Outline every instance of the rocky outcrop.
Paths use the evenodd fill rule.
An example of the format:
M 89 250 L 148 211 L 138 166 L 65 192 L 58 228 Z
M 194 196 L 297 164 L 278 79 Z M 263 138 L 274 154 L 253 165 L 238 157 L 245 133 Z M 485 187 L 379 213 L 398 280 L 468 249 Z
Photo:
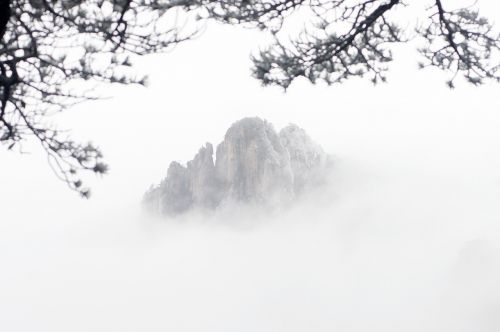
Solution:
M 270 123 L 258 118 L 246 118 L 232 125 L 226 134 L 223 142 L 217 147 L 216 160 L 216 175 L 222 186 L 226 198 L 238 201 L 251 202 L 262 202 L 268 200 L 290 199 L 293 195 L 293 175 L 290 165 L 288 152 L 281 143 L 279 137 Z
M 291 170 L 294 176 L 294 192 L 298 193 L 306 189 L 306 187 L 316 185 L 324 180 L 325 172 L 328 165 L 328 157 L 321 147 L 312 140 L 303 129 L 293 124 L 291 124 L 280 131 L 279 135 L 281 144 L 289 152 Z
M 156 187 L 152 187 L 144 196 L 144 205 L 150 210 L 169 215 L 182 213 L 193 208 L 202 209 L 213 209 L 227 202 L 232 202 L 273 205 L 289 202 L 308 187 L 323 181 L 328 163 L 328 158 L 320 146 L 313 142 L 304 130 L 294 125 L 290 125 L 277 133 L 271 124 L 259 118 L 245 118 L 233 124 L 228 130 L 222 143 L 217 146 L 215 164 L 213 160 L 213 146 L 208 142 L 185 167 L 176 162 L 172 162 L 167 173 L 167 178 Z
M 181 213 L 189 209 L 193 206 L 193 197 L 191 187 L 191 180 L 188 171 L 188 169 L 177 162 L 172 162 L 169 167 L 167 173 L 167 177 L 161 182 L 159 186 L 150 188 L 144 196 L 143 203 L 148 210 L 159 212 L 161 214 L 169 214 L 169 215 Z
M 213 145 L 207 142 L 206 145 L 200 149 L 193 159 L 187 163 L 187 169 L 189 178 L 190 188 L 193 204 L 200 207 L 209 208 L 215 208 L 218 204 L 220 200 L 220 185 L 218 180 L 217 180 L 213 158 Z

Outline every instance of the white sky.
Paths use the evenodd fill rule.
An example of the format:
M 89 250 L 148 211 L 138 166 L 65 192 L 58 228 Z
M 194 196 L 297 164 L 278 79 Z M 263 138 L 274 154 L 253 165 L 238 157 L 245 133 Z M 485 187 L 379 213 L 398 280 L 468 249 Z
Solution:
M 138 69 L 150 73 L 150 88 L 122 87 L 107 89 L 115 98 L 78 106 L 55 120 L 82 140 L 90 139 L 101 146 L 110 165 L 110 174 L 100 179 L 88 179 L 94 194 L 90 201 L 82 200 L 56 179 L 37 147 L 26 146 L 31 153 L 22 155 L 1 151 L 0 199 L 0 331 L 332 331 L 498 331 L 500 327 L 500 307 L 498 231 L 500 188 L 500 115 L 499 85 L 490 84 L 477 89 L 460 82 L 455 90 L 446 89 L 444 73 L 416 70 L 417 55 L 411 47 L 398 50 L 387 84 L 374 87 L 366 80 L 354 80 L 340 86 L 314 86 L 297 80 L 286 94 L 276 88 L 262 88 L 250 75 L 249 54 L 265 44 L 265 38 L 256 31 L 212 25 L 199 39 L 180 45 L 171 53 L 147 57 L 138 63 Z M 259 116 L 272 122 L 278 129 L 292 121 L 302 127 L 337 160 L 331 190 L 282 215 L 260 219 L 253 228 L 237 224 L 243 216 L 234 216 L 233 225 L 214 226 L 199 216 L 183 225 L 176 222 L 160 225 L 146 221 L 139 213 L 139 202 L 148 185 L 161 181 L 171 160 L 187 161 L 206 140 L 218 145 L 229 125 L 244 116 Z M 499 7 L 493 1 L 483 1 L 486 14 L 497 15 Z

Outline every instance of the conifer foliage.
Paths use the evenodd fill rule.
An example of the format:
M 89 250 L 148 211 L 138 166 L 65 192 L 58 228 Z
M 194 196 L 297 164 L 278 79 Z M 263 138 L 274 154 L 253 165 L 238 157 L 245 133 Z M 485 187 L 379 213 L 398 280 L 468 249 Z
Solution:
M 145 84 L 146 80 L 133 71 L 134 57 L 163 51 L 197 34 L 199 24 L 195 22 L 179 22 L 176 14 L 180 12 L 195 15 L 199 21 L 214 20 L 233 25 L 240 24 L 265 30 L 274 36 L 274 42 L 253 55 L 253 75 L 264 85 L 276 85 L 286 89 L 297 77 L 304 77 L 313 83 L 321 81 L 331 84 L 342 82 L 352 77 L 367 77 L 374 83 L 385 82 L 389 62 L 393 60 L 392 44 L 405 42 L 409 27 L 397 20 L 398 10 L 412 2 L 400 0 L 0 0 L 0 142 L 9 149 L 17 147 L 27 138 L 36 138 L 45 150 L 55 171 L 70 187 L 84 196 L 90 195 L 80 179 L 81 170 L 101 174 L 108 170 L 99 149 L 93 145 L 77 143 L 47 121 L 50 115 L 63 110 L 76 103 L 98 97 L 90 87 L 97 82 L 124 84 Z M 457 78 L 461 76 L 475 86 L 489 80 L 500 81 L 499 67 L 500 39 L 488 19 L 480 15 L 476 6 L 449 9 L 456 5 L 455 1 L 429 0 L 428 12 L 416 29 L 416 37 L 422 40 L 420 68 L 435 67 L 448 73 L 447 85 L 453 89 Z M 288 31 L 295 13 L 306 19 L 302 32 Z

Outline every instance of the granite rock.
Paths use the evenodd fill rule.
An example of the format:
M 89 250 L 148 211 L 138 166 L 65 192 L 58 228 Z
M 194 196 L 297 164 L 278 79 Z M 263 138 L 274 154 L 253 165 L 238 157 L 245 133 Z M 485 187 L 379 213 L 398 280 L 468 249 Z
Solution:
M 150 188 L 144 196 L 143 203 L 147 209 L 165 215 L 175 215 L 193 209 L 214 209 L 226 203 L 232 202 L 275 206 L 292 201 L 298 195 L 309 187 L 314 186 L 324 180 L 328 163 L 328 155 L 307 134 L 304 130 L 295 125 L 290 125 L 281 130 L 278 134 L 272 125 L 263 119 L 255 118 L 245 118 L 233 124 L 227 131 L 223 141 L 217 146 L 215 164 L 213 158 L 213 146 L 209 143 L 202 147 L 191 161 L 184 166 L 175 161 L 170 164 L 166 178 L 158 186 Z

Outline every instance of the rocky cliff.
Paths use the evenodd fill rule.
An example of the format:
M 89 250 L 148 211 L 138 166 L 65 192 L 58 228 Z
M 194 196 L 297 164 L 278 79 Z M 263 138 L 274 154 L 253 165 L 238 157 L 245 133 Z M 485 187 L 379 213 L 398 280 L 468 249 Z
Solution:
M 313 142 L 304 130 L 294 125 L 290 125 L 277 133 L 271 124 L 259 118 L 244 118 L 231 126 L 226 133 L 224 140 L 217 146 L 215 164 L 213 158 L 213 146 L 209 143 L 202 147 L 193 159 L 184 166 L 176 162 L 170 164 L 166 178 L 158 186 L 150 188 L 144 197 L 143 203 L 150 210 L 164 214 L 178 214 L 194 208 L 201 209 L 214 209 L 227 202 L 233 202 L 272 205 L 288 202 L 310 186 L 314 186 L 324 180 L 325 172 L 328 166 L 328 157 L 319 145 Z

